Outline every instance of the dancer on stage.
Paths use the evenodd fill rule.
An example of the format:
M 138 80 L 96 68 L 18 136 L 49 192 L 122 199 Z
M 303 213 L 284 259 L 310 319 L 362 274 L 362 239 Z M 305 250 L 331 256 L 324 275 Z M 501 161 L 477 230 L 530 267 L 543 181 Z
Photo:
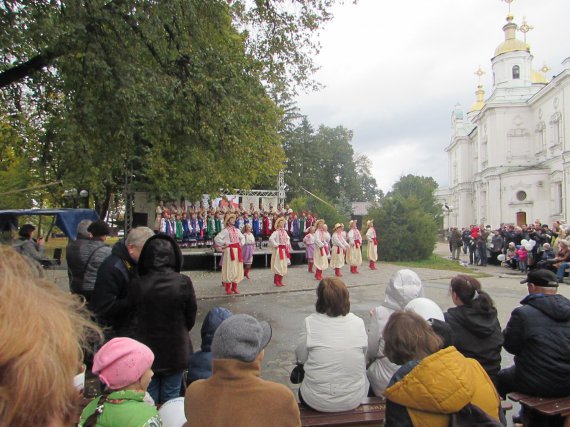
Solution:
M 358 268 L 362 263 L 362 255 L 361 251 L 362 239 L 361 234 L 357 227 L 357 221 L 352 219 L 349 223 L 349 231 L 347 236 L 348 238 L 349 247 L 348 251 L 346 255 L 346 261 L 350 266 L 350 271 L 354 274 L 358 273 Z
M 315 244 L 314 259 L 314 265 L 316 269 L 315 278 L 320 281 L 323 277 L 322 272 L 327 269 L 329 264 L 328 259 L 327 253 L 325 247 L 327 244 L 326 240 L 326 236 L 325 225 L 324 220 L 320 219 L 315 223 L 316 230 L 314 237 Z
M 306 247 L 306 256 L 308 263 L 308 272 L 313 274 L 314 256 L 314 252 L 315 240 L 314 236 L 315 232 L 315 227 L 311 226 L 308 230 L 306 235 L 303 240 Z
M 225 288 L 227 294 L 231 295 L 232 293 L 239 294 L 237 287 L 244 277 L 243 264 L 242 247 L 245 241 L 243 234 L 234 226 L 236 218 L 235 214 L 228 214 L 225 219 L 225 227 L 216 236 L 214 240 L 215 244 L 221 247 L 223 251 L 222 260 L 222 283 Z
M 331 262 L 331 266 L 335 271 L 335 276 L 340 277 L 342 276 L 340 269 L 344 266 L 345 262 L 345 252 L 349 250 L 349 245 L 346 240 L 344 230 L 344 225 L 340 223 L 336 223 L 333 229 L 333 233 L 331 237 L 332 245 Z
M 373 220 L 369 220 L 367 223 L 368 229 L 366 233 L 366 237 L 368 242 L 367 249 L 367 254 L 369 262 L 369 268 L 372 270 L 376 270 L 375 263 L 378 260 L 377 243 L 378 245 L 376 232 L 374 227 Z
M 248 223 L 244 225 L 244 231 L 243 233 L 245 241 L 243 248 L 244 276 L 248 279 L 250 279 L 249 274 L 253 259 L 253 254 L 255 246 L 255 238 L 252 232 L 252 225 Z
M 269 242 L 272 249 L 271 268 L 274 273 L 274 284 L 279 287 L 284 286 L 282 281 L 287 272 L 288 263 L 290 262 L 290 252 L 291 248 L 290 243 L 290 238 L 287 232 L 284 228 L 286 221 L 285 217 L 280 217 L 274 222 L 275 230 L 271 235 L 269 239 Z

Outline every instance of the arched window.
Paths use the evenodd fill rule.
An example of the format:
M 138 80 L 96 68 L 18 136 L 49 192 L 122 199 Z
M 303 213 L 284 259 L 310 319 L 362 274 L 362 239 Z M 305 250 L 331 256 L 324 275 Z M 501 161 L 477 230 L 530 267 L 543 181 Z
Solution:
M 514 65 L 512 69 L 512 75 L 513 79 L 520 79 L 520 67 L 518 65 Z

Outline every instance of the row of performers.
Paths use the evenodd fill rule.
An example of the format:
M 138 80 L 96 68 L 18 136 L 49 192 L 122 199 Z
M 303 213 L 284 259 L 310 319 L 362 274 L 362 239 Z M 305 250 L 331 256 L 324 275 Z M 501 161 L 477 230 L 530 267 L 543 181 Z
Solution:
M 219 211 L 224 215 L 227 213 L 233 213 L 237 215 L 246 213 L 251 216 L 256 212 L 261 214 L 266 213 L 270 215 L 276 214 L 279 215 L 290 215 L 293 211 L 287 203 L 282 208 L 282 205 L 278 203 L 276 209 L 270 202 L 268 207 L 266 207 L 261 203 L 257 209 L 252 202 L 246 210 L 245 206 L 240 202 L 237 207 L 230 203 L 228 203 L 215 207 L 211 205 L 206 206 L 202 200 L 198 205 L 187 202 L 178 207 L 175 202 L 171 202 L 166 205 L 162 200 L 156 207 L 156 217 L 158 221 L 161 218 L 164 211 L 169 211 L 170 215 L 174 215 L 186 213 L 188 217 L 194 213 L 198 215 L 202 214 L 204 215 L 209 212 L 213 214 L 215 211 Z
M 362 248 L 363 240 L 355 220 L 350 221 L 348 234 L 344 229 L 344 225 L 339 223 L 334 226 L 331 236 L 324 221 L 320 219 L 315 222 L 314 226 L 310 226 L 307 234 L 303 240 L 306 245 L 306 251 L 308 262 L 308 272 L 312 273 L 315 268 L 315 279 L 322 280 L 324 271 L 330 267 L 334 269 L 336 276 L 342 276 L 341 270 L 346 262 L 350 267 L 351 273 L 358 274 L 358 268 L 362 263 Z M 222 251 L 222 283 L 228 295 L 233 293 L 238 294 L 238 285 L 246 276 L 249 280 L 249 273 L 253 258 L 255 239 L 251 231 L 251 226 L 245 226 L 243 234 L 236 225 L 236 216 L 232 214 L 226 216 L 224 228 L 215 237 L 214 242 Z M 271 268 L 274 275 L 274 284 L 278 287 L 284 286 L 283 279 L 290 264 L 291 239 L 284 227 L 286 223 L 286 217 L 279 217 L 275 222 L 275 228 L 269 238 L 269 244 L 272 250 L 271 263 Z M 372 221 L 368 221 L 366 235 L 367 245 L 366 250 L 370 270 L 376 270 L 375 263 L 378 259 L 377 240 L 376 232 Z
M 179 241 L 202 240 L 211 240 L 224 229 L 226 221 L 222 221 L 223 214 L 217 211 L 212 214 L 200 215 L 193 213 L 188 216 L 184 213 L 172 216 L 169 211 L 165 209 L 160 220 L 155 226 L 156 231 L 169 235 Z M 247 212 L 236 216 L 235 225 L 242 233 L 246 225 L 250 225 L 255 240 L 268 239 L 275 230 L 275 225 L 279 218 L 284 220 L 284 229 L 294 241 L 300 241 L 317 219 L 312 214 L 303 212 L 301 218 L 295 213 L 280 216 L 276 214 L 270 215 L 265 212 L 261 218 L 256 211 L 251 218 Z

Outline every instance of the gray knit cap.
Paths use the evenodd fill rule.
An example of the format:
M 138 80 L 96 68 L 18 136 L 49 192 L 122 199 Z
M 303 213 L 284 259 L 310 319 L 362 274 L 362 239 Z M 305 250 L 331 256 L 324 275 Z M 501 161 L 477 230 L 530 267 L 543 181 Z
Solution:
M 263 321 L 259 322 L 254 317 L 244 314 L 236 314 L 224 320 L 215 332 L 211 348 L 213 359 L 236 359 L 245 362 L 252 362 L 267 345 L 271 339 L 272 333 L 271 327 L 268 322 Z

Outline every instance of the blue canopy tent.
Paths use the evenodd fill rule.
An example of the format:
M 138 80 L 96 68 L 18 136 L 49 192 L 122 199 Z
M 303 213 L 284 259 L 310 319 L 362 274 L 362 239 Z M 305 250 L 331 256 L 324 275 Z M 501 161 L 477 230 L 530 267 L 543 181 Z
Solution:
M 80 209 L 63 208 L 59 209 L 44 209 L 0 210 L 0 232 L 18 229 L 18 216 L 34 216 L 38 215 L 45 216 L 55 216 L 55 225 L 65 233 L 71 240 L 76 240 L 77 234 L 77 226 L 81 220 L 88 219 L 94 221 L 99 219 L 98 213 L 91 209 Z

